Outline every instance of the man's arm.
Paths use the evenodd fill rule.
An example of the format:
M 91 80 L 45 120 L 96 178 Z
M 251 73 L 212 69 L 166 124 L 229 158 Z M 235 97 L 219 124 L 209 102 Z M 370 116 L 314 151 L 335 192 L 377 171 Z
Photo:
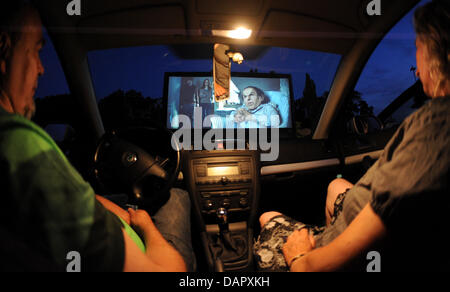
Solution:
M 121 217 L 125 222 L 134 227 L 143 235 L 147 251 L 146 254 L 142 252 L 124 229 L 122 229 L 125 245 L 125 259 L 124 272 L 145 271 L 174 271 L 181 272 L 186 271 L 184 261 L 180 255 L 162 236 L 153 223 L 150 217 L 147 213 L 141 210 L 135 211 L 130 208 L 128 212 L 106 199 L 97 195 L 96 198 L 104 207 L 117 216 Z
M 129 225 L 130 225 L 130 217 L 129 213 L 120 207 L 102 196 L 96 195 L 96 200 L 101 203 L 104 207 L 112 213 L 119 217 L 123 220 Z
M 282 121 L 279 113 L 272 104 L 268 104 L 268 106 L 266 106 L 266 116 L 268 120 L 267 121 L 266 125 L 269 127 L 274 127 L 272 126 L 279 127 Z M 272 122 L 272 118 L 274 119 Z M 274 125 L 273 123 L 274 121 Z
M 130 218 L 131 224 L 136 231 L 144 237 L 146 248 L 146 254 L 151 262 L 164 269 L 167 271 L 180 272 L 186 272 L 186 266 L 182 257 L 174 247 L 166 241 L 154 224 L 147 212 L 140 210 L 134 211 L 133 209 L 129 209 Z
M 297 232 L 288 238 L 287 242 L 283 248 L 283 252 L 288 263 L 290 263 L 298 254 L 306 253 L 304 256 L 294 261 L 291 267 L 291 271 L 335 271 L 342 268 L 356 258 L 360 256 L 377 242 L 385 237 L 386 233 L 386 229 L 382 221 L 368 203 L 359 214 L 341 235 L 340 235 L 328 245 L 311 251 L 311 245 L 305 244 L 308 238 L 303 237 Z
M 136 244 L 126 232 L 123 228 L 122 230 L 124 239 L 125 251 L 125 260 L 123 270 L 125 272 L 161 272 L 168 271 L 161 266 L 156 263 L 150 258 L 143 253 Z

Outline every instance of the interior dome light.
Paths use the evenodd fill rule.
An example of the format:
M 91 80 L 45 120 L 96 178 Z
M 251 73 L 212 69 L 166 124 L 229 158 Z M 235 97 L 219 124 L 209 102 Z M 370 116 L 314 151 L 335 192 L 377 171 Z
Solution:
M 211 31 L 213 36 L 222 37 L 224 37 L 236 39 L 246 39 L 250 38 L 252 34 L 252 30 L 250 30 L 242 27 L 234 30 L 213 30 Z
M 239 39 L 246 39 L 250 38 L 252 34 L 252 30 L 247 29 L 242 27 L 241 27 L 234 30 L 229 31 L 229 36 L 230 38 Z

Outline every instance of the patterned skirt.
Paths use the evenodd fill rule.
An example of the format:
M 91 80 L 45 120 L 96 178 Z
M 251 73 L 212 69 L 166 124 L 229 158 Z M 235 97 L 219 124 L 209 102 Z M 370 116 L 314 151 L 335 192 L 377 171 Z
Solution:
M 311 235 L 316 236 L 320 234 L 325 230 L 326 226 L 320 227 L 302 223 L 284 215 L 279 215 L 274 217 L 264 225 L 258 238 L 255 242 L 253 248 L 255 258 L 258 270 L 263 271 L 282 272 L 290 270 L 285 260 L 282 249 L 288 238 L 294 231 L 306 228 L 308 229 Z M 343 203 L 348 190 L 338 196 L 334 204 L 334 211 L 331 217 L 330 225 L 333 225 L 343 209 Z

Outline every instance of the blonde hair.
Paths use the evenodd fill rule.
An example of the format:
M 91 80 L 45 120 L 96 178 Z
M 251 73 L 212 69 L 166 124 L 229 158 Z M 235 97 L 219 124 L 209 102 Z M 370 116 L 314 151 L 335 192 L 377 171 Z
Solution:
M 415 30 L 419 41 L 425 46 L 425 54 L 430 73 L 430 77 L 436 84 L 434 91 L 435 97 L 439 90 L 445 89 L 449 86 L 450 80 L 450 4 L 448 0 L 435 0 L 421 7 L 416 10 L 414 17 Z

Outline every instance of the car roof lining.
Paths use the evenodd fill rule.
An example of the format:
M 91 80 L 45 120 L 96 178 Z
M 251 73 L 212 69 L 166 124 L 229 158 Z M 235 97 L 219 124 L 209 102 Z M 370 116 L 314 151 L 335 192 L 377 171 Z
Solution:
M 365 0 L 349 0 L 345 6 L 333 0 L 322 1 L 256 0 L 243 1 L 239 0 L 218 1 L 214 0 L 197 0 L 193 1 L 179 0 L 166 1 L 150 0 L 108 1 L 91 0 L 83 2 L 82 15 L 74 17 L 59 15 L 48 22 L 51 29 L 55 31 L 72 31 L 77 34 L 80 41 L 87 50 L 91 50 L 138 45 L 226 42 L 232 44 L 247 44 L 267 46 L 276 46 L 323 51 L 332 53 L 343 54 L 352 47 L 357 33 L 362 31 L 371 22 L 364 16 L 363 9 Z M 254 37 L 247 41 L 241 41 L 212 37 L 208 32 L 213 29 L 234 29 L 238 25 L 245 25 L 254 31 Z M 47 0 L 42 4 L 43 9 L 54 11 L 53 16 L 66 10 L 64 1 Z M 336 39 L 336 33 L 350 37 Z M 61 26 L 62 17 L 65 23 L 71 23 L 69 30 L 67 25 Z M 332 6 L 333 9 L 323 9 L 325 5 Z
M 99 0 L 83 1 L 82 16 L 68 16 L 60 11 L 66 11 L 66 2 L 56 0 L 38 1 L 41 10 L 51 11 L 47 18 L 48 29 L 54 33 L 74 33 L 86 51 L 121 47 L 165 44 L 226 43 L 232 45 L 248 45 L 284 47 L 319 51 L 343 55 L 349 52 L 357 40 L 362 37 L 375 22 L 383 21 L 384 15 L 373 17 L 367 16 L 366 9 L 369 0 L 347 0 L 344 6 L 341 1 L 329 0 L 318 1 L 300 0 L 230 0 L 226 1 L 212 0 L 172 0 L 168 1 L 156 0 L 103 1 Z M 214 29 L 233 29 L 240 25 L 247 26 L 255 32 L 249 40 L 234 40 L 211 36 L 210 31 Z M 407 4 L 416 0 L 394 0 L 382 2 L 383 12 L 388 11 L 399 2 Z

